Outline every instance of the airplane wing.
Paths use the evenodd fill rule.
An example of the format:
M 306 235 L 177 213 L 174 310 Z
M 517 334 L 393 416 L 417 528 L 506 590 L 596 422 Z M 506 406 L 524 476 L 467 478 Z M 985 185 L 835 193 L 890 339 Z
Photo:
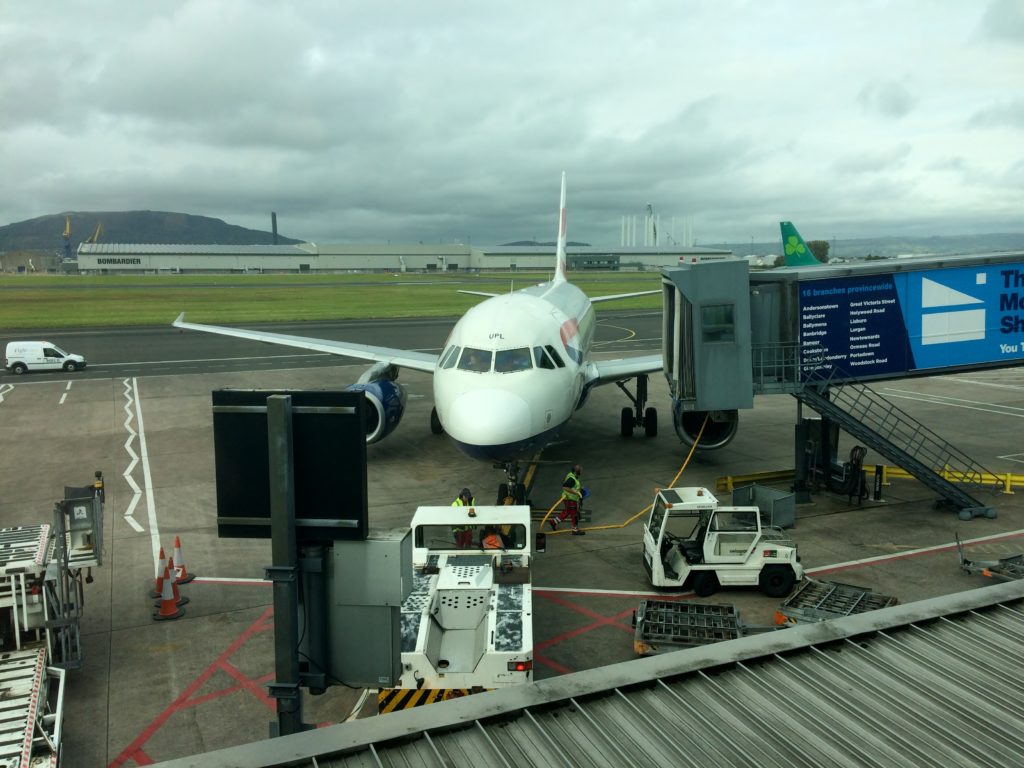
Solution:
M 433 354 L 331 340 L 318 339 L 268 332 L 239 329 L 185 322 L 183 311 L 172 324 L 174 327 L 293 347 L 360 359 L 390 363 L 405 368 L 431 373 L 435 370 L 438 356 Z
M 618 381 L 634 377 L 641 374 L 650 374 L 663 370 L 663 358 L 661 354 L 597 361 L 591 360 L 588 365 L 587 384 L 590 386 Z
M 609 301 L 630 298 L 648 295 L 659 294 L 663 292 L 660 290 L 649 290 L 645 291 L 628 293 L 595 297 L 591 297 L 590 301 L 593 305 L 600 302 Z
M 489 297 L 495 297 L 500 295 L 500 294 L 489 292 L 479 291 L 460 289 L 458 289 L 457 292 L 464 294 L 480 296 Z

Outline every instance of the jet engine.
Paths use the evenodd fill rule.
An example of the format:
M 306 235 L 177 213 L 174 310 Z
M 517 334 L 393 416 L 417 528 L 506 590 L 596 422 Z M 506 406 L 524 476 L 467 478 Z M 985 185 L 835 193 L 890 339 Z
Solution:
M 680 401 L 673 401 L 673 422 L 676 433 L 683 442 L 692 446 L 700 434 L 700 439 L 696 450 L 715 450 L 723 447 L 732 440 L 738 429 L 738 414 L 737 410 L 719 411 L 683 411 Z M 703 425 L 703 433 L 700 432 Z
M 363 393 L 367 403 L 366 411 L 366 443 L 372 444 L 381 440 L 393 431 L 398 425 L 404 413 L 406 398 L 406 390 L 394 380 L 398 377 L 398 367 L 388 363 L 377 363 L 361 376 L 357 382 L 345 388 L 345 391 Z

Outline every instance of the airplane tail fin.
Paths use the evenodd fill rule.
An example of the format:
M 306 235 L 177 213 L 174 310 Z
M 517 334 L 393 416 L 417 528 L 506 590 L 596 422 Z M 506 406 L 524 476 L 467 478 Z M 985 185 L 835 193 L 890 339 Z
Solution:
M 780 226 L 784 257 L 786 266 L 813 266 L 821 264 L 808 247 L 791 221 L 781 221 Z
M 566 252 L 566 175 L 563 170 L 561 180 L 561 191 L 559 221 L 559 227 L 556 250 L 556 266 L 554 282 L 563 282 L 567 281 Z

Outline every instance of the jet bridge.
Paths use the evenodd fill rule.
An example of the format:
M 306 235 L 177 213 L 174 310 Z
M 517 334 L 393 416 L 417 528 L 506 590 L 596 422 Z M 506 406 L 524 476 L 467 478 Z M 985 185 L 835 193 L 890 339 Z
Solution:
M 1024 363 L 1024 252 L 887 260 L 851 265 L 786 268 L 750 273 L 745 260 L 685 265 L 663 271 L 663 356 L 673 404 L 673 424 L 681 439 L 706 450 L 724 447 L 737 432 L 739 410 L 752 407 L 754 394 L 791 394 L 823 415 L 820 433 L 801 419 L 797 427 L 796 465 L 807 467 L 802 458 L 810 449 L 830 486 L 833 471 L 843 467 L 836 459 L 839 427 L 911 473 L 968 517 L 993 511 L 964 492 L 962 485 L 979 487 L 990 473 L 868 387 L 867 382 L 1010 366 Z M 946 479 L 951 475 L 964 481 L 958 486 Z

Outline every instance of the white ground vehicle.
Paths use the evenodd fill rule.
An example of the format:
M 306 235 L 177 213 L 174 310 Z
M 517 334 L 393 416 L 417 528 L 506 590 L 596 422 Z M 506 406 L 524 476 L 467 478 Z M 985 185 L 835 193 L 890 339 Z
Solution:
M 80 355 L 68 353 L 51 343 L 44 341 L 16 341 L 7 343 L 5 354 L 5 368 L 18 376 L 30 370 L 62 370 L 72 372 L 86 367 L 86 359 Z
M 781 530 L 762 525 L 759 509 L 755 506 L 743 507 L 722 507 L 707 488 L 670 488 L 658 490 L 643 535 L 643 564 L 654 586 L 692 589 L 701 598 L 712 594 L 721 586 L 757 586 L 769 597 L 784 597 L 804 575 L 795 545 L 784 538 Z
M 443 689 L 442 698 L 525 683 L 532 679 L 533 655 L 531 575 L 530 509 L 526 506 L 493 506 L 463 507 L 418 507 L 412 521 L 414 581 L 412 591 L 401 607 L 402 675 L 398 689 Z M 501 548 L 483 548 L 489 532 L 493 543 L 502 544 Z

